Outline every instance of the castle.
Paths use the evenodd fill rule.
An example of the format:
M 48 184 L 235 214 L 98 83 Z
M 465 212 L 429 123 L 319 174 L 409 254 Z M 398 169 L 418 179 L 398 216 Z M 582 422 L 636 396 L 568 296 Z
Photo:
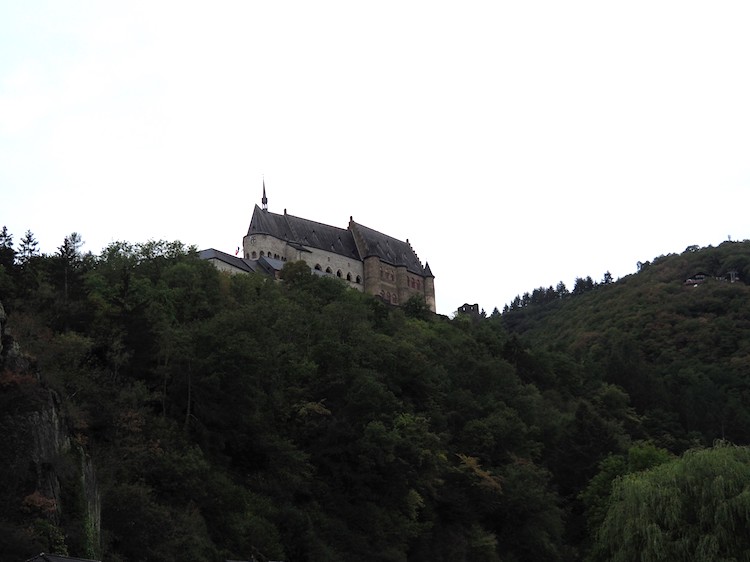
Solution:
M 247 234 L 243 239 L 242 259 L 216 250 L 205 250 L 200 253 L 201 258 L 212 261 L 219 269 L 232 272 L 257 272 L 276 276 L 285 262 L 302 260 L 307 263 L 314 274 L 339 278 L 353 288 L 378 297 L 391 305 L 401 305 L 415 295 L 422 297 L 430 310 L 436 312 L 434 278 L 428 263 L 423 266 L 408 240 L 404 242 L 357 223 L 350 217 L 348 228 L 344 229 L 287 214 L 279 214 L 268 211 L 268 202 L 264 183 L 263 188 L 262 207 L 255 205 Z

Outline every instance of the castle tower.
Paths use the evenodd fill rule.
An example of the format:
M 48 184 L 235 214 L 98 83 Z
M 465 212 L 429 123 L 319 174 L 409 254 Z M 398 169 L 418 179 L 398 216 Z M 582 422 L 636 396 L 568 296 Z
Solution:
M 434 276 L 431 271 L 429 264 L 425 262 L 424 292 L 425 302 L 432 312 L 436 312 L 436 304 L 434 282 Z

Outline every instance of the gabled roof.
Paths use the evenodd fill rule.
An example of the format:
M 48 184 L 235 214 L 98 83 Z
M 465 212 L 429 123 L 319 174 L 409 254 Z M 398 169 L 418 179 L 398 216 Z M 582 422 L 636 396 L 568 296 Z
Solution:
M 386 263 L 396 266 L 406 266 L 408 271 L 423 276 L 432 276 L 431 272 L 422 267 L 421 262 L 408 241 L 404 242 L 350 220 L 350 228 L 353 232 L 361 258 L 376 256 Z
M 275 273 L 281 271 L 286 263 L 281 260 L 263 256 L 259 258 L 256 263 L 261 268 L 270 275 L 275 275 Z
M 284 213 L 283 215 L 270 212 L 255 205 L 254 211 L 248 231 L 248 235 L 257 234 L 267 234 L 288 242 L 331 252 L 355 259 L 360 259 L 352 233 L 348 230 L 305 219 Z
M 199 258 L 205 260 L 216 259 L 236 268 L 246 272 L 256 272 L 256 261 L 240 258 L 212 248 L 199 251 Z

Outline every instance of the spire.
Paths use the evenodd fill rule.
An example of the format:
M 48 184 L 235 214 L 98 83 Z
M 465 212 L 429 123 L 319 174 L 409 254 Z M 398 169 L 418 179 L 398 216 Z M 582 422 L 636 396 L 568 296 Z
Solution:
M 262 209 L 265 211 L 269 210 L 268 209 L 268 200 L 266 195 L 265 182 L 263 177 L 263 189 L 262 204 Z

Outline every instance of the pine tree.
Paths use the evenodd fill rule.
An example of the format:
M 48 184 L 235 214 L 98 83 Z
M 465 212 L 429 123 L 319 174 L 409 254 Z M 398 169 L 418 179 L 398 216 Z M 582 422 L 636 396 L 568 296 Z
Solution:
M 29 230 L 27 230 L 20 243 L 18 255 L 19 263 L 24 266 L 34 257 L 39 255 L 38 246 L 38 242 L 35 238 L 33 233 Z
M 13 248 L 13 236 L 8 231 L 6 226 L 3 226 L 0 232 L 0 265 L 5 266 L 6 271 L 10 271 L 14 264 L 16 252 Z

